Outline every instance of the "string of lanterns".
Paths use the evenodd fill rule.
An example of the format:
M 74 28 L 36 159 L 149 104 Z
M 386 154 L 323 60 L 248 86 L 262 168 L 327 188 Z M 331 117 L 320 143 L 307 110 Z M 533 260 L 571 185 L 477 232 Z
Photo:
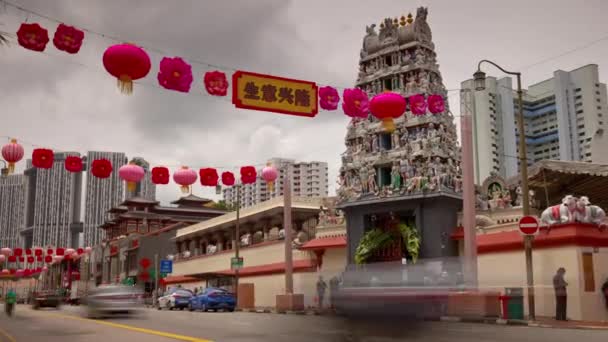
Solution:
M 107 72 L 116 78 L 118 87 L 122 93 L 129 94 L 133 93 L 133 81 L 141 79 L 147 76 L 151 69 L 151 61 L 149 55 L 143 48 L 134 44 L 125 43 L 109 46 L 103 54 L 103 64 Z M 186 93 L 190 91 L 194 78 L 191 65 L 182 58 L 177 57 L 163 57 L 160 62 L 157 76 L 158 84 L 165 89 Z M 44 51 L 49 40 L 48 31 L 37 23 L 22 23 L 17 33 L 19 45 L 30 50 L 40 52 Z M 369 100 L 365 92 L 357 88 L 349 88 L 343 90 L 342 99 L 342 108 L 345 115 L 355 118 L 363 118 L 369 115 Z M 79 51 L 84 39 L 84 31 L 61 23 L 57 28 L 53 39 L 53 43 L 57 49 L 74 55 Z M 440 95 L 433 94 L 426 97 L 422 94 L 415 94 L 408 98 L 410 111 L 415 115 L 423 115 L 427 113 L 427 108 L 430 113 L 437 114 L 445 110 L 444 98 Z M 204 86 L 208 94 L 214 96 L 226 96 L 229 84 L 226 74 L 218 70 L 205 72 L 203 79 Z M 318 89 L 319 108 L 329 111 L 336 110 L 341 99 L 337 89 L 330 86 L 325 86 Z M 385 128 L 391 128 L 390 120 L 386 120 Z M 376 116 L 392 116 L 383 114 L 377 114 L 371 113 Z M 382 110 L 382 105 L 376 107 Z
M 0 271 L 0 276 L 10 275 L 18 278 L 23 277 L 35 276 L 48 270 L 47 265 L 61 262 L 65 260 L 76 260 L 92 251 L 91 247 L 73 249 L 71 248 L 47 248 L 46 250 L 41 248 L 27 248 L 29 249 L 17 248 L 12 249 L 6 247 L 0 249 L 0 264 L 6 264 L 4 268 Z M 28 267 L 22 268 L 19 266 L 34 265 L 35 263 L 37 267 L 32 268 Z M 43 264 L 46 266 L 38 266 Z
M 183 166 L 173 172 L 173 181 L 179 185 L 183 193 L 189 193 L 193 184 L 199 179 L 202 186 L 215 187 L 220 186 L 220 179 L 222 185 L 230 187 L 236 184 L 236 176 L 231 171 L 225 171 L 220 176 L 216 168 L 208 167 L 199 169 L 198 173 L 194 170 L 187 166 Z M 118 172 L 119 178 L 126 182 L 127 189 L 132 192 L 136 189 L 136 184 L 144 178 L 146 171 L 140 166 L 132 162 L 119 168 Z M 14 165 L 24 158 L 24 147 L 12 138 L 1 150 L 2 156 L 9 166 L 9 173 L 14 173 Z M 35 148 L 32 153 L 32 166 L 41 169 L 51 169 L 54 164 L 54 153 L 51 149 L 41 148 Z M 90 174 L 101 179 L 109 178 L 113 171 L 112 161 L 102 158 L 93 160 L 90 167 Z M 165 166 L 154 166 L 151 171 L 151 182 L 157 185 L 167 185 L 171 177 L 170 169 Z M 251 184 L 256 182 L 258 175 L 255 167 L 250 165 L 239 168 L 241 184 Z M 66 156 L 63 167 L 69 172 L 74 173 L 82 172 L 84 168 L 82 158 L 77 156 Z M 278 175 L 278 171 L 275 166 L 268 164 L 262 171 L 261 175 L 271 188 Z

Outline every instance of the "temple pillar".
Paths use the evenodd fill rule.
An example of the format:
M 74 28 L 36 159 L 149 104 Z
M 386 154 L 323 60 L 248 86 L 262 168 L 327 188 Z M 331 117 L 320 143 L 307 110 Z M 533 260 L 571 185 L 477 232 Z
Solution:
M 200 243 L 201 238 L 199 237 L 195 237 L 194 240 L 194 255 L 197 256 L 201 254 Z

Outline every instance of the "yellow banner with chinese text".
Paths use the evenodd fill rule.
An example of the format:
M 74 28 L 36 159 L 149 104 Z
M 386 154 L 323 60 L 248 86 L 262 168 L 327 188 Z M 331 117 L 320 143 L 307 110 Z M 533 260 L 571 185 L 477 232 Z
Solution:
M 313 82 L 290 79 L 274 76 L 240 71 L 236 71 L 232 76 L 233 103 L 236 107 L 241 108 L 274 112 L 301 116 L 314 117 L 318 112 L 317 85 Z

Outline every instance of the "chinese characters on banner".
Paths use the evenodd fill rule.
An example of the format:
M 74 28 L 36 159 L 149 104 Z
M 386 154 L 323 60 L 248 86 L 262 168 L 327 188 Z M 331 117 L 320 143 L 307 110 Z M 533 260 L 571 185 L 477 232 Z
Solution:
M 303 81 L 247 72 L 241 71 L 236 71 L 233 75 L 233 95 L 232 102 L 237 108 L 241 108 L 258 110 L 310 117 L 314 117 L 318 112 L 317 85 L 313 82 Z

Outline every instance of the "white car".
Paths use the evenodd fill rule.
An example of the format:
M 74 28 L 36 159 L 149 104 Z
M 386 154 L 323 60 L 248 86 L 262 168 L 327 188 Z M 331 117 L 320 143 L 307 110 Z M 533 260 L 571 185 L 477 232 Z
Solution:
M 194 294 L 189 290 L 181 288 L 171 288 L 161 297 L 158 298 L 158 310 L 167 309 L 171 310 L 176 309 L 180 309 L 182 310 L 188 307 L 190 299 Z

